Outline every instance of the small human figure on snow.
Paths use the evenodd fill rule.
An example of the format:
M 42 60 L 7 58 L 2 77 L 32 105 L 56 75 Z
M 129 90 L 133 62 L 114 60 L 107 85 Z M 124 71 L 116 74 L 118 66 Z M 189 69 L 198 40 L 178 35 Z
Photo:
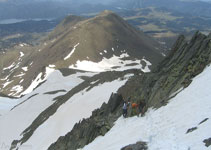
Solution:
M 124 101 L 122 109 L 123 111 L 123 117 L 126 118 L 127 116 L 128 104 L 130 104 L 126 101 Z

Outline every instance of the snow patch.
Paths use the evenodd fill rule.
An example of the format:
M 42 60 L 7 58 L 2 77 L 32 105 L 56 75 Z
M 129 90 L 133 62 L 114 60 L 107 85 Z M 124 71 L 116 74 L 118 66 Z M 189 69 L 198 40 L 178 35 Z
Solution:
M 22 70 L 26 71 L 24 72 L 28 71 L 28 67 L 22 67 Z
M 93 84 L 92 85 L 98 82 L 100 80 L 97 80 L 92 82 L 89 84 Z
M 166 57 L 166 54 L 162 53 L 161 52 L 162 56 Z
M 18 64 L 13 64 L 15 65 L 11 68 L 10 72 L 12 72 L 19 67 L 19 66 L 21 62 L 16 63 Z
M 20 57 L 23 57 L 24 55 L 24 53 L 22 52 L 20 52 Z
M 14 61 L 11 65 L 5 68 L 2 69 L 4 70 L 8 70 L 14 67 L 16 63 Z
M 19 83 L 21 83 L 25 80 L 23 78 Z
M 80 43 L 76 44 L 69 54 L 63 59 L 66 60 L 71 57 L 71 56 L 75 51 L 77 47 Z
M 132 73 L 130 74 L 128 74 L 124 76 L 125 79 L 129 79 L 131 77 L 135 75 Z
M 25 75 L 25 73 L 21 72 L 20 74 L 13 76 L 16 77 L 21 77 Z
M 23 87 L 21 85 L 18 85 L 14 86 L 10 91 L 15 93 L 12 93 L 8 96 L 14 96 L 19 93 L 23 91 Z
M 147 64 L 146 65 L 144 69 L 144 72 L 150 72 L 149 66 L 153 65 L 152 64 L 144 58 L 141 60 L 143 61 Z
M 18 45 L 22 47 L 27 46 L 27 44 L 26 43 L 22 43 Z
M 43 73 L 42 72 L 38 74 L 38 75 L 35 80 L 33 80 L 31 84 L 25 91 L 21 93 L 18 97 L 22 95 L 25 95 L 32 92 L 34 89 L 35 88 L 41 83 L 46 80 L 49 75 L 53 72 L 54 72 L 54 69 L 46 67 L 46 71 L 43 79 L 42 80 Z
M 4 78 L 0 80 L 3 81 L 7 80 L 10 75 L 9 75 Z
M 137 69 L 137 68 L 141 69 L 142 67 L 141 63 L 140 65 L 140 60 L 122 60 L 123 58 L 127 58 L 130 56 L 126 53 L 124 53 L 119 56 L 117 56 L 113 55 L 111 58 L 107 59 L 108 58 L 103 58 L 102 61 L 96 63 L 96 62 L 89 61 L 85 60 L 81 61 L 78 60 L 75 65 L 73 65 L 69 66 L 69 68 L 81 70 L 95 72 L 112 71 L 112 70 L 121 71 L 129 69 Z M 141 59 L 146 62 L 146 66 L 142 71 L 146 72 L 150 72 L 149 65 L 150 67 L 151 63 L 145 59 Z M 131 64 L 136 64 L 134 65 L 129 65 Z
M 50 63 L 49 67 L 52 68 L 57 67 L 55 65 L 51 64 Z
M 3 84 L 3 88 L 4 88 L 13 82 L 13 80 L 11 81 L 9 81 Z

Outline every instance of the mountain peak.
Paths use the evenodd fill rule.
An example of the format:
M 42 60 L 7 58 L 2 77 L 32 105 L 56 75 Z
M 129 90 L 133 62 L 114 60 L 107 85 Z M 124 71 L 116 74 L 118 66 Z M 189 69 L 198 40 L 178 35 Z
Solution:
M 98 16 L 105 16 L 113 14 L 114 16 L 115 13 L 109 10 L 105 10 L 101 12 Z
M 50 65 L 57 69 L 62 68 L 68 68 L 89 71 L 99 72 L 116 70 L 125 70 L 133 68 L 139 68 L 143 71 L 150 72 L 150 66 L 159 62 L 163 57 L 160 52 L 159 45 L 158 43 L 143 33 L 137 30 L 117 15 L 110 11 L 106 10 L 94 18 L 85 19 L 80 17 L 72 16 L 67 17 L 57 26 L 55 30 L 50 33 L 47 40 L 38 48 L 30 58 L 25 60 L 27 62 L 34 62 L 31 66 L 24 65 L 22 66 L 30 68 L 25 72 L 23 81 L 21 85 L 23 91 L 32 84 L 32 79 L 36 79 L 41 72 L 44 76 L 47 71 L 45 68 Z M 10 84 L 7 91 L 4 93 L 8 93 L 12 96 L 16 96 L 21 93 L 11 93 L 10 89 L 17 85 L 14 84 Z M 18 83 L 20 79 L 11 77 L 10 81 L 17 80 Z M 19 75 L 23 69 L 22 68 L 15 74 Z

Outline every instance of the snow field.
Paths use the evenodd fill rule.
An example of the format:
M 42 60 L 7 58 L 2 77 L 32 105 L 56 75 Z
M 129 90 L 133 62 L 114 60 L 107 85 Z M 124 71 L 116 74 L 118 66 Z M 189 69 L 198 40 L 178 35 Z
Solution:
M 0 117 L 4 115 L 4 114 L 8 112 L 8 110 L 9 110 L 15 105 L 18 103 L 18 100 L 8 98 L 0 97 Z
M 63 136 L 69 132 L 70 132 L 74 125 L 84 118 L 87 118 L 91 116 L 93 110 L 94 110 L 100 107 L 104 102 L 108 102 L 109 99 L 112 92 L 116 92 L 119 88 L 125 84 L 128 78 L 124 79 L 126 80 L 119 80 L 119 79 L 111 82 L 107 82 L 99 85 L 93 88 L 89 91 L 84 90 L 78 93 L 71 98 L 63 105 L 58 109 L 56 113 L 52 116 L 34 132 L 33 136 L 21 147 L 19 148 L 20 150 L 24 149 L 24 145 L 32 145 L 32 150 L 45 150 L 61 136 Z M 40 138 L 42 138 L 41 142 Z
M 119 56 L 117 56 L 113 55 L 111 58 L 107 59 L 108 58 L 103 58 L 102 61 L 96 63 L 96 62 L 89 61 L 85 60 L 81 61 L 77 61 L 75 65 L 73 65 L 69 66 L 69 68 L 81 70 L 88 71 L 96 72 L 113 71 L 113 70 L 118 71 L 122 71 L 130 69 L 142 69 L 143 72 L 150 72 L 149 66 L 151 66 L 151 63 L 145 59 L 143 57 L 142 61 L 146 62 L 146 64 L 145 68 L 142 68 L 142 65 L 140 64 L 140 60 L 123 60 L 121 59 L 126 58 L 130 56 L 126 53 L 124 53 Z M 130 66 L 128 66 L 128 65 L 136 63 L 136 65 Z
M 80 77 L 81 76 L 91 76 L 95 74 L 91 73 L 78 73 L 65 77 L 63 77 L 61 73 L 59 71 L 55 71 L 51 74 L 50 74 L 48 78 L 45 83 L 44 83 L 30 94 L 28 94 L 21 98 L 16 100 L 8 99 L 0 97 L 0 115 L 2 112 L 2 116 L 0 116 L 0 145 L 3 144 L 10 146 L 12 141 L 16 139 L 20 139 L 21 137 L 20 133 L 21 134 L 34 120 L 39 114 L 55 102 L 51 101 L 56 97 L 65 94 L 64 92 L 60 92 L 56 94 L 44 94 L 44 93 L 53 91 L 58 90 L 64 90 L 68 91 L 70 90 L 79 84 L 83 81 Z M 21 104 L 15 108 L 11 111 L 9 110 L 18 104 Z M 30 97 L 31 97 L 29 100 L 26 99 Z M 30 96 L 36 95 L 33 97 Z

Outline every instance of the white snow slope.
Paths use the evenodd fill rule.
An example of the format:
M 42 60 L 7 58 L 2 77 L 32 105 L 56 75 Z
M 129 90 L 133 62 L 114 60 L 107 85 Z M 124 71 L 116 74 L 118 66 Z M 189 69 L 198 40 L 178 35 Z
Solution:
M 39 114 L 47 108 L 54 103 L 53 98 L 57 97 L 57 96 L 65 94 L 67 92 L 57 92 L 59 93 L 48 95 L 50 94 L 45 94 L 43 93 L 59 90 L 64 90 L 68 91 L 70 90 L 79 84 L 83 81 L 80 77 L 81 76 L 91 76 L 95 74 L 93 73 L 78 73 L 65 77 L 63 77 L 61 73 L 58 71 L 54 71 L 48 78 L 45 83 L 41 86 L 39 87 L 31 93 L 19 99 L 15 100 L 8 100 L 8 98 L 4 98 L 0 97 L 0 148 L 5 149 L 9 149 L 9 145 L 10 146 L 12 141 L 21 137 L 20 135 L 34 120 Z M 9 110 L 19 103 L 20 105 L 16 107 L 11 111 Z
M 97 138 L 90 144 L 83 148 L 83 150 L 120 150 L 121 148 L 130 144 L 134 144 L 139 141 L 147 142 L 149 150 L 210 150 L 211 146 L 207 148 L 203 142 L 203 141 L 211 137 L 211 81 L 211 66 L 205 69 L 205 71 L 196 77 L 194 79 L 190 86 L 182 91 L 175 97 L 170 100 L 169 104 L 156 110 L 152 109 L 148 110 L 148 111 L 144 117 L 135 117 L 124 119 L 121 117 L 117 120 L 114 127 L 103 137 L 101 136 Z M 186 134 L 187 130 L 196 126 L 198 129 L 190 133 Z M 206 118 L 210 118 L 206 122 L 198 124 Z
M 26 146 L 30 146 L 31 144 L 31 150 L 46 150 L 52 143 L 56 142 L 59 137 L 64 135 L 68 133 L 72 129 L 74 125 L 84 118 L 87 118 L 91 116 L 93 110 L 94 110 L 100 107 L 104 102 L 108 102 L 110 96 L 112 92 L 116 92 L 120 87 L 124 85 L 127 80 L 127 79 L 123 80 L 119 80 L 119 79 L 114 81 L 105 83 L 97 86 L 98 87 L 95 87 L 89 91 L 84 90 L 75 95 L 71 98 L 57 110 L 57 112 L 52 116 L 34 132 L 33 136 L 25 143 L 20 147 L 19 146 L 19 150 L 24 150 Z
M 19 99 L 13 101 L 7 98 L 0 98 L 0 149 L 8 150 L 10 147 L 12 141 L 21 139 L 22 137 L 21 133 L 30 125 L 39 114 L 55 102 L 52 100 L 59 95 L 63 95 L 82 82 L 81 76 L 92 76 L 96 74 L 88 72 L 73 74 L 64 78 L 59 71 L 55 70 L 54 72 L 50 74 L 45 83 L 44 83 L 39 87 L 32 92 Z M 34 150 L 45 150 L 61 136 L 63 136 L 68 133 L 72 129 L 75 124 L 84 118 L 91 117 L 92 111 L 100 107 L 103 103 L 108 101 L 110 96 L 112 92 L 116 92 L 121 86 L 123 86 L 128 79 L 132 74 L 127 74 L 123 80 L 118 79 L 111 82 L 107 82 L 102 84 L 97 85 L 90 90 L 86 91 L 88 88 L 83 90 L 76 94 L 72 97 L 64 104 L 60 106 L 56 113 L 52 116 L 37 129 L 29 140 L 21 146 L 19 144 L 19 150 L 27 149 Z M 51 92 L 53 91 L 61 91 L 55 94 L 44 94 L 47 92 Z M 11 110 L 14 106 L 18 106 L 12 110 Z

